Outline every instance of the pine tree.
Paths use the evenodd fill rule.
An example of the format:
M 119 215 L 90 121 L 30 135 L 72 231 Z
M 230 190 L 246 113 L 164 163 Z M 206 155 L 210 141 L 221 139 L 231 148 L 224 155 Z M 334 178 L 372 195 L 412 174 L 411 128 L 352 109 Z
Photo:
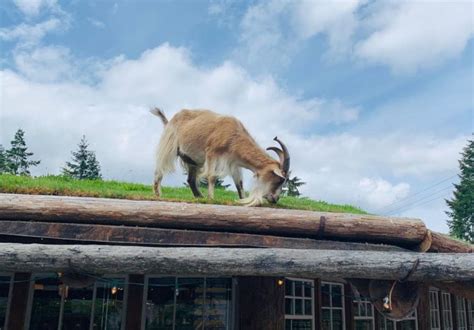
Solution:
M 83 136 L 78 146 L 78 150 L 76 152 L 72 152 L 73 159 L 72 162 L 66 162 L 66 166 L 62 170 L 63 174 L 70 177 L 78 179 L 101 179 L 100 169 L 100 165 L 97 160 L 94 152 L 88 150 L 88 144 L 85 136 Z
M 7 165 L 7 161 L 6 154 L 4 147 L 0 144 L 0 174 L 5 173 L 8 171 Z
M 454 184 L 455 189 L 453 193 L 454 197 L 450 200 L 445 200 L 451 210 L 445 213 L 452 219 L 448 220 L 448 225 L 450 229 L 450 234 L 455 237 L 474 243 L 474 140 L 469 140 L 467 146 L 463 149 L 462 158 L 459 162 L 460 172 L 459 176 L 460 180 L 459 184 Z
M 14 138 L 11 142 L 11 148 L 5 152 L 6 164 L 7 172 L 17 175 L 30 175 L 29 167 L 33 166 L 37 166 L 40 162 L 27 159 L 33 155 L 33 153 L 27 151 L 26 143 L 24 137 L 24 131 L 19 128 L 15 134 Z
M 298 188 L 306 183 L 301 181 L 301 179 L 296 176 L 292 178 L 287 180 L 284 186 L 285 189 L 286 187 L 285 195 L 297 197 L 301 195 Z M 291 175 L 291 171 L 289 174 Z

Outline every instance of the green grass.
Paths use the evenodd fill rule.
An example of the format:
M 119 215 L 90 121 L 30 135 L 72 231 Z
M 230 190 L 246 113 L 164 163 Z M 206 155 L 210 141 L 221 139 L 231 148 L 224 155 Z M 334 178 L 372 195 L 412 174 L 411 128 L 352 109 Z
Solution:
M 106 180 L 77 180 L 62 176 L 52 176 L 54 175 L 36 177 L 18 176 L 4 174 L 0 174 L 0 193 L 35 194 L 69 196 L 94 197 L 140 200 L 159 200 L 200 203 L 207 203 L 229 205 L 240 205 L 235 201 L 239 198 L 235 192 L 227 190 L 217 189 L 215 193 L 215 199 L 210 202 L 207 198 L 195 199 L 188 187 L 163 187 L 162 194 L 163 198 L 156 198 L 150 185 Z M 340 205 L 332 204 L 322 201 L 316 201 L 306 198 L 286 197 L 282 197 L 276 206 L 270 206 L 272 207 L 319 211 L 352 213 L 365 214 L 364 210 L 348 205 Z M 205 196 L 208 192 L 202 188 L 202 192 Z

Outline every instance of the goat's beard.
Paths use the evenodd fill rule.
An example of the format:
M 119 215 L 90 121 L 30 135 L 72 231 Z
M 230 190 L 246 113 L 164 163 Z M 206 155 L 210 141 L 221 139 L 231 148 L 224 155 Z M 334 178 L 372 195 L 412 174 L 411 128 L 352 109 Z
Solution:
M 238 202 L 243 205 L 249 207 L 259 206 L 263 204 L 264 202 L 264 197 L 266 194 L 268 190 L 267 184 L 262 182 L 259 180 L 257 180 L 254 185 L 248 197 L 239 200 Z

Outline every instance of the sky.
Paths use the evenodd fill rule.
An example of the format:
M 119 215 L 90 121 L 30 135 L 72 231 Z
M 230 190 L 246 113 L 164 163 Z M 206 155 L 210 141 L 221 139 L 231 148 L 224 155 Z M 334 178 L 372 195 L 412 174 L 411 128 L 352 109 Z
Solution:
M 263 0 L 95 1 L 9 0 L 0 2 L 0 144 L 7 148 L 16 130 L 22 128 L 26 133 L 27 146 L 42 163 L 32 171 L 33 175 L 58 174 L 84 134 L 101 164 L 104 178 L 149 183 L 153 180 L 154 153 L 163 128 L 160 121 L 147 111 L 157 105 L 170 117 L 183 108 L 204 108 L 239 118 L 262 147 L 271 146 L 276 135 L 288 145 L 292 159 L 292 173 L 307 183 L 300 189 L 304 196 L 333 203 L 351 204 L 377 214 L 420 218 L 434 231 L 448 232 L 445 199 L 450 198 L 457 179 L 459 155 L 474 131 L 474 6 L 472 1 L 421 1 L 315 0 L 311 1 Z M 184 177 L 180 171 L 164 179 L 164 185 L 183 185 Z M 252 176 L 247 172 L 244 184 L 248 189 L 252 183 Z

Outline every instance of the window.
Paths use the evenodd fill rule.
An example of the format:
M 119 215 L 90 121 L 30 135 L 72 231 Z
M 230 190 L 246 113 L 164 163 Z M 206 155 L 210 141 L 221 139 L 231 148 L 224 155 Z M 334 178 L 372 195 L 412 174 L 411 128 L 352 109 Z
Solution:
M 9 295 L 10 287 L 12 283 L 12 276 L 4 275 L 0 275 L 0 330 L 4 329 L 5 325 L 7 311 Z
M 379 322 L 379 329 L 382 330 L 393 330 L 397 329 L 404 330 L 417 330 L 418 328 L 417 313 L 416 310 L 412 315 L 400 321 L 393 321 L 389 319 L 388 319 L 381 314 L 380 313 Z
M 467 330 L 467 320 L 465 299 L 457 296 L 456 299 L 456 314 L 457 320 L 458 330 Z
M 355 330 L 373 330 L 375 325 L 374 314 L 374 308 L 372 304 L 366 298 L 362 298 L 359 300 L 355 300 L 353 303 L 354 312 Z
M 43 329 L 67 329 L 120 330 L 124 313 L 124 296 L 125 282 L 123 278 L 105 278 L 85 288 L 65 288 L 61 283 L 59 278 L 54 274 L 44 274 L 35 278 L 33 288 L 33 297 L 31 306 L 30 321 L 30 330 Z
M 231 329 L 232 323 L 232 278 L 204 278 L 200 277 L 196 278 L 159 277 L 157 278 L 149 278 L 147 282 L 147 292 L 144 309 L 145 317 L 145 329 L 150 330 L 171 330 L 175 329 L 190 330 L 203 330 L 207 329 L 218 330 L 227 330 Z
M 443 318 L 443 322 L 444 328 L 446 330 L 453 330 L 452 310 L 451 305 L 451 297 L 449 293 L 445 292 L 441 292 L 441 306 Z
M 290 278 L 285 280 L 285 330 L 314 330 L 314 310 L 313 306 L 314 288 L 314 280 L 294 279 Z
M 322 330 L 341 330 L 345 329 L 344 312 L 344 305 L 343 284 L 337 283 L 322 282 L 321 288 L 322 302 Z
M 470 330 L 474 330 L 474 300 L 469 300 L 467 301 L 468 307 L 467 305 L 468 317 L 470 326 Z
M 441 329 L 440 320 L 440 312 L 438 296 L 438 291 L 434 290 L 430 290 L 429 292 L 430 312 L 430 318 L 431 330 L 439 330 Z

